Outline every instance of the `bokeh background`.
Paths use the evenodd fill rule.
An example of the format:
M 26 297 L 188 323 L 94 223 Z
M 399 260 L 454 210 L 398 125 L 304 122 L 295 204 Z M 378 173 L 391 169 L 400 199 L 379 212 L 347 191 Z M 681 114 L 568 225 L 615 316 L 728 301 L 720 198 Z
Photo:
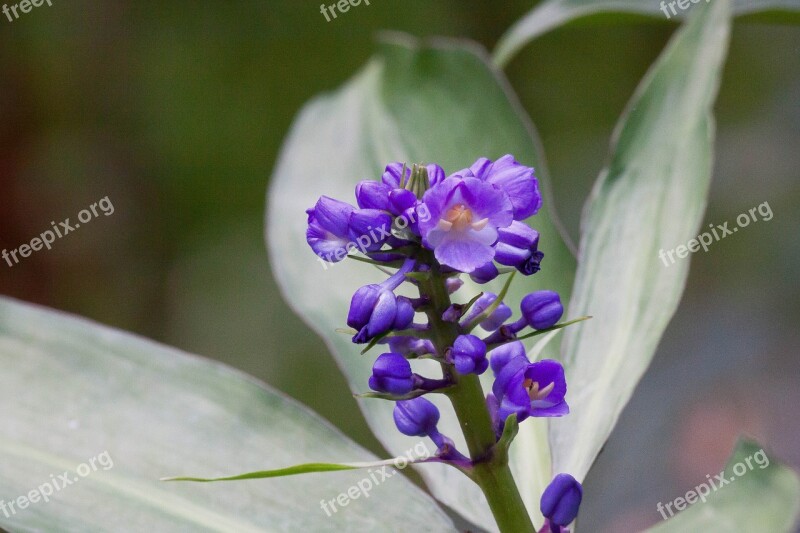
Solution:
M 369 59 L 377 30 L 394 29 L 420 36 L 441 35 L 470 38 L 491 49 L 505 29 L 532 7 L 530 0 L 372 0 L 327 23 L 316 1 L 280 0 L 54 1 L 11 23 L 0 17 L 0 248 L 13 249 L 107 195 L 116 213 L 96 220 L 12 268 L 0 262 L 0 293 L 78 314 L 231 364 L 298 398 L 377 454 L 383 451 L 370 434 L 336 366 L 322 344 L 284 304 L 271 274 L 263 240 L 264 195 L 284 136 L 300 106 L 316 94 L 337 88 Z M 768 455 L 800 468 L 799 361 L 800 285 L 800 212 L 800 28 L 737 20 L 718 104 L 717 158 L 706 223 L 722 223 L 763 202 L 769 202 L 775 218 L 751 226 L 695 255 L 686 294 L 648 372 L 588 479 L 582 521 L 589 531 L 636 531 L 660 520 L 655 504 L 672 500 L 720 470 L 738 435 L 750 434 L 766 444 Z M 527 47 L 507 68 L 508 77 L 541 133 L 551 171 L 557 208 L 573 237 L 577 240 L 581 207 L 606 158 L 611 131 L 635 87 L 676 27 L 661 21 L 638 18 L 629 23 L 577 24 L 553 31 Z

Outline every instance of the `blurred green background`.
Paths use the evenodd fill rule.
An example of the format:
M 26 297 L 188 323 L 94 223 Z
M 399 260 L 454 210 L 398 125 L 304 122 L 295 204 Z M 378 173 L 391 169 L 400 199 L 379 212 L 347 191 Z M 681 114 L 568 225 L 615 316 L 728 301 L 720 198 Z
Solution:
M 531 8 L 532 1 L 372 0 L 327 23 L 315 1 L 54 1 L 11 23 L 0 17 L 0 248 L 13 249 L 107 195 L 116 209 L 111 217 L 102 217 L 11 268 L 0 262 L 0 293 L 78 314 L 234 365 L 301 400 L 376 453 L 383 453 L 364 422 L 335 364 L 320 342 L 285 305 L 272 278 L 263 240 L 264 195 L 283 138 L 300 106 L 316 94 L 337 88 L 369 59 L 377 30 L 394 29 L 420 36 L 443 35 L 474 39 L 490 50 L 507 27 Z M 775 215 L 695 255 L 686 295 L 649 371 L 588 480 L 582 520 L 593 531 L 634 531 L 660 520 L 655 503 L 671 500 L 719 470 L 739 433 L 751 433 L 767 445 L 768 454 L 800 468 L 799 390 L 800 252 L 798 203 L 800 192 L 800 28 L 737 21 L 717 108 L 718 134 L 714 182 L 706 222 L 720 224 L 767 200 Z M 506 73 L 542 136 L 553 180 L 556 205 L 572 236 L 577 240 L 581 207 L 605 159 L 612 128 L 641 77 L 676 27 L 659 20 L 634 19 L 632 24 L 577 24 L 552 32 L 527 47 L 510 65 Z

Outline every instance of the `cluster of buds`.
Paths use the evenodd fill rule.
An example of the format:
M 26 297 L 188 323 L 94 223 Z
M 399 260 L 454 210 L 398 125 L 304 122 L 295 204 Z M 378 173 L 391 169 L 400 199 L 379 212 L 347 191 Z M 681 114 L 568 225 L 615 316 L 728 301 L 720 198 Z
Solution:
M 472 464 L 437 427 L 440 416 L 438 408 L 423 396 L 433 393 L 446 393 L 458 385 L 460 376 L 481 375 L 491 367 L 494 377 L 491 394 L 484 396 L 498 442 L 510 415 L 519 423 L 529 417 L 559 417 L 570 413 L 565 399 L 567 388 L 563 366 L 556 360 L 530 361 L 521 339 L 556 327 L 564 312 L 558 293 L 546 290 L 535 291 L 522 298 L 519 319 L 513 320 L 513 310 L 502 301 L 509 283 L 500 294 L 482 292 L 464 304 L 453 304 L 449 298 L 463 286 L 463 275 L 482 285 L 503 274 L 531 276 L 539 271 L 544 255 L 539 249 L 539 233 L 523 222 L 541 209 L 542 201 L 534 171 L 507 155 L 493 162 L 483 157 L 467 168 L 448 176 L 439 165 L 388 164 L 380 181 L 361 181 L 354 190 L 358 207 L 323 196 L 308 212 L 307 242 L 322 261 L 338 262 L 357 249 L 363 254 L 357 259 L 375 264 L 383 271 L 397 269 L 381 283 L 362 286 L 353 294 L 347 319 L 355 344 L 366 344 L 365 351 L 377 345 L 389 348 L 375 359 L 369 384 L 374 396 L 395 401 L 394 418 L 398 430 L 407 436 L 429 436 L 438 448 L 438 459 L 462 466 Z M 553 532 L 573 521 L 581 498 L 565 485 L 565 476 L 573 481 L 580 495 L 580 484 L 565 473 L 557 476 L 542 498 L 542 509 Z M 413 372 L 411 361 L 424 358 L 440 362 L 443 376 L 431 378 Z M 411 296 L 397 294 L 402 285 L 417 287 Z

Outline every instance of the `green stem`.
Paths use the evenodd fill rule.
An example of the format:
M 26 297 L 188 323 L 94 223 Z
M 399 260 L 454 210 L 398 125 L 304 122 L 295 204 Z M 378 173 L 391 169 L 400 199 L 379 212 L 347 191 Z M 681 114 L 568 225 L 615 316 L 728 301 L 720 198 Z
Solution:
M 483 491 L 501 533 L 526 533 L 535 531 L 510 470 L 506 453 L 495 454 L 496 437 L 485 401 L 484 393 L 478 375 L 459 375 L 452 366 L 442 364 L 443 372 L 454 384 L 447 394 L 452 404 L 468 447 L 470 459 L 475 463 L 470 476 Z M 462 333 L 458 324 L 441 320 L 442 314 L 451 304 L 444 277 L 432 255 L 424 262 L 432 266 L 430 279 L 420 282 L 420 294 L 430 298 L 432 304 L 427 312 L 433 335 L 433 342 L 439 354 L 443 357 L 447 348 L 452 347 L 457 336 Z

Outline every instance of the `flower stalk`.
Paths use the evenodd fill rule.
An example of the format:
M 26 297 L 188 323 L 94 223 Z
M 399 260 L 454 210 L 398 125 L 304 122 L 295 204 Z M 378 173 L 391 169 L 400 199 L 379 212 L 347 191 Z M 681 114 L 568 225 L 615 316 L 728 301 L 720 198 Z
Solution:
M 459 376 L 454 369 L 442 364 L 443 373 L 455 383 L 447 392 L 459 422 L 473 465 L 468 474 L 481 489 L 485 496 L 501 532 L 535 532 L 534 528 L 509 468 L 507 453 L 495 454 L 496 436 L 485 401 L 485 396 L 478 376 L 473 374 Z M 460 333 L 458 324 L 443 321 L 441 317 L 451 303 L 440 268 L 436 266 L 431 271 L 431 280 L 420 284 L 420 295 L 430 298 L 431 308 L 427 313 L 437 350 L 443 351 L 452 346 Z

